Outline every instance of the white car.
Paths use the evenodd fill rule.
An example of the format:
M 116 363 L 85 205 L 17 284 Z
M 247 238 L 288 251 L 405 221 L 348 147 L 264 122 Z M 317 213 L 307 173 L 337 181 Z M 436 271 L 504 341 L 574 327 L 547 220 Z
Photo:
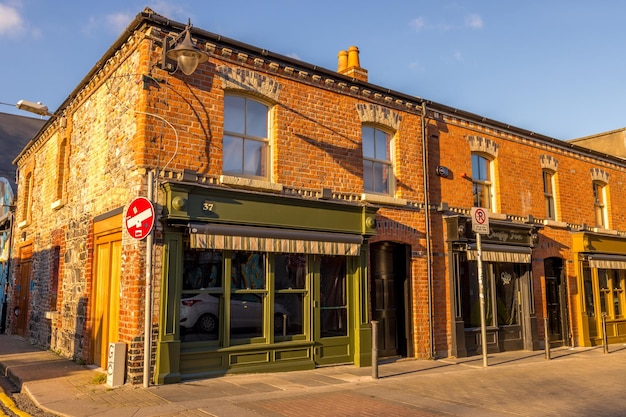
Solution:
M 188 329 L 194 328 L 205 333 L 217 333 L 219 326 L 219 296 L 206 293 L 200 293 L 181 300 L 180 311 L 180 325 Z M 263 313 L 263 303 L 260 296 L 256 294 L 232 294 L 230 307 L 231 317 L 231 328 L 240 329 L 252 329 L 262 327 Z M 285 321 L 283 317 L 289 314 L 281 304 L 274 304 L 274 331 L 279 334 L 283 333 Z

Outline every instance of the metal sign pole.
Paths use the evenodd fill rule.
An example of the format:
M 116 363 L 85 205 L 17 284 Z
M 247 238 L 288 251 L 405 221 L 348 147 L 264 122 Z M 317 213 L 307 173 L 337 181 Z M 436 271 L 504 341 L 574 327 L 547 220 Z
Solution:
M 483 360 L 483 367 L 488 367 L 487 346 L 486 328 L 485 305 L 485 296 L 483 280 L 482 255 L 481 240 L 481 234 L 476 232 L 477 254 L 478 280 L 479 288 L 480 310 L 481 324 L 481 340 Z

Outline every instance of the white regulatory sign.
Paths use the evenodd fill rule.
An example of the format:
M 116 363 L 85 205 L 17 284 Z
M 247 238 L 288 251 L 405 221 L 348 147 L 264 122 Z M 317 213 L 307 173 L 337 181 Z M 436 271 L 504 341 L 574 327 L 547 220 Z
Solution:
M 476 233 L 483 234 L 489 234 L 489 213 L 486 209 L 478 207 L 474 207 L 471 209 L 472 225 L 472 231 Z

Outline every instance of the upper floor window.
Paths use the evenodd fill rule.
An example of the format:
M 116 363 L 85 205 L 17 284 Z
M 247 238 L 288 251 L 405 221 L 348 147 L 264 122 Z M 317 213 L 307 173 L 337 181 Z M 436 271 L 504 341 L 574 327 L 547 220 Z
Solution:
M 606 201 L 606 187 L 604 184 L 597 181 L 593 182 L 594 205 L 596 226 L 604 228 L 608 228 L 607 214 Z
M 393 191 L 393 178 L 392 150 L 391 135 L 381 130 L 368 126 L 362 126 L 363 160 L 364 191 L 383 194 L 391 194 Z
M 472 181 L 473 203 L 474 207 L 480 207 L 492 210 L 492 194 L 491 161 L 483 156 L 476 154 L 472 154 Z
M 554 195 L 554 172 L 547 170 L 543 170 L 543 186 L 546 208 L 546 219 L 556 220 L 555 196 Z
M 242 96 L 226 95 L 224 101 L 224 128 L 223 151 L 223 173 L 239 176 L 267 177 L 269 173 L 269 107 L 262 103 Z

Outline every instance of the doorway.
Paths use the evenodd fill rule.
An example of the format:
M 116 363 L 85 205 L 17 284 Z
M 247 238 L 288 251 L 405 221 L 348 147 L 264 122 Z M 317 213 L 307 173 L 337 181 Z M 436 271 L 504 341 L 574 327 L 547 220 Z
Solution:
M 17 302 L 13 312 L 16 318 L 16 334 L 23 337 L 26 333 L 27 321 L 29 311 L 28 310 L 30 295 L 31 269 L 32 261 L 32 244 L 20 248 L 20 256 L 19 273 L 18 277 L 19 281 L 16 287 Z
M 409 355 L 410 301 L 409 260 L 410 246 L 391 242 L 380 242 L 371 245 L 371 278 L 372 282 L 371 293 L 372 319 L 378 321 L 378 330 L 377 339 L 380 358 L 398 356 L 405 357 Z
M 94 260 L 94 269 L 93 280 L 91 334 L 93 350 L 92 355 L 93 363 L 103 368 L 107 366 L 108 344 L 119 340 L 118 336 L 120 305 L 121 249 L 122 234 L 121 230 L 122 216 L 118 215 L 94 224 L 95 243 Z
M 546 310 L 550 343 L 558 346 L 563 345 L 569 345 L 569 334 L 567 322 L 567 293 L 565 280 L 563 278 L 563 260 L 559 258 L 553 257 L 545 259 L 544 263 L 546 294 Z

